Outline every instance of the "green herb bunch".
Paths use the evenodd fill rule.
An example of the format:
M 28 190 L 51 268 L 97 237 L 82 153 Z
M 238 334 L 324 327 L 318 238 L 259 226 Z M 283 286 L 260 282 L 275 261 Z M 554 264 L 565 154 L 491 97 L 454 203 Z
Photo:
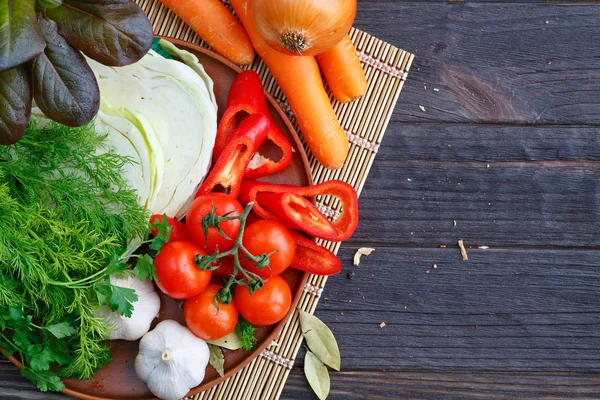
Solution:
M 128 188 L 121 172 L 124 165 L 133 161 L 110 151 L 98 152 L 104 146 L 105 136 L 96 133 L 92 123 L 76 129 L 52 123 L 46 127 L 38 128 L 30 124 L 22 140 L 11 146 L 0 147 L 0 346 L 10 354 L 18 353 L 24 366 L 23 373 L 42 390 L 60 390 L 64 388 L 59 376 L 87 378 L 112 358 L 104 340 L 107 336 L 107 328 L 102 320 L 93 315 L 99 306 L 106 305 L 125 316 L 130 315 L 137 297 L 132 289 L 110 286 L 109 275 L 123 270 L 126 266 L 123 261 L 131 251 L 133 239 L 146 236 L 149 230 L 148 215 L 139 202 L 136 192 Z

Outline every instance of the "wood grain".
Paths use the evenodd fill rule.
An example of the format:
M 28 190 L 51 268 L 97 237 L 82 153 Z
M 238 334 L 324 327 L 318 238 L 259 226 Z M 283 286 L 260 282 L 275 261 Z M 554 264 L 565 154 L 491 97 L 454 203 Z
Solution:
M 423 399 L 600 399 L 600 134 L 600 9 L 594 1 L 432 1 L 362 0 L 355 26 L 417 55 L 360 200 L 361 220 L 357 234 L 340 249 L 345 271 L 329 280 L 316 314 L 329 325 L 340 343 L 343 372 L 332 372 L 332 399 L 418 398 Z M 39 393 L 4 360 L 0 364 L 0 398 L 42 399 L 59 400 L 66 396 Z M 315 399 L 301 371 L 292 370 L 281 399 Z M 357 248 L 368 244 L 377 250 L 356 268 L 350 260 Z M 463 263 L 455 240 L 464 239 L 470 259 Z M 302 368 L 301 356 L 295 366 Z

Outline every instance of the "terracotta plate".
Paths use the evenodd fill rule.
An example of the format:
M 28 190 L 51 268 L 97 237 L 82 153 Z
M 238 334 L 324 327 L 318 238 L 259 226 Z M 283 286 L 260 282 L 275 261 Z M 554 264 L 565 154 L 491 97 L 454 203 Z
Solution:
M 71 379 L 64 380 L 67 387 L 64 393 L 80 399 L 155 399 L 145 384 L 137 376 L 134 369 L 134 360 L 138 352 L 138 342 L 113 341 L 110 346 L 114 359 L 101 370 L 96 373 L 91 381 L 83 381 Z M 265 178 L 265 180 L 276 183 L 283 183 L 306 186 L 312 184 L 307 158 L 296 132 L 283 112 L 272 97 L 268 95 L 269 107 L 273 118 L 278 126 L 288 137 L 294 148 L 293 159 L 290 166 L 283 172 Z M 214 82 L 214 90 L 219 109 L 219 118 L 221 117 L 226 104 L 227 94 L 234 79 L 241 69 L 213 52 L 177 39 L 165 38 L 181 48 L 190 51 L 196 55 Z M 250 351 L 225 351 L 225 377 L 221 378 L 213 368 L 209 366 L 202 384 L 191 391 L 189 395 L 203 391 L 229 377 L 247 364 L 260 354 L 282 329 L 287 317 L 277 325 L 260 328 L 256 335 L 258 341 L 256 347 Z M 291 287 L 294 296 L 291 310 L 295 309 L 308 275 L 301 271 L 289 269 L 282 274 Z M 161 295 L 161 311 L 153 326 L 163 319 L 173 319 L 183 323 L 183 313 L 179 307 L 179 303 Z M 277 157 L 277 148 L 268 143 L 261 148 L 261 153 L 271 157 Z M 19 361 L 11 357 L 11 361 L 20 367 Z

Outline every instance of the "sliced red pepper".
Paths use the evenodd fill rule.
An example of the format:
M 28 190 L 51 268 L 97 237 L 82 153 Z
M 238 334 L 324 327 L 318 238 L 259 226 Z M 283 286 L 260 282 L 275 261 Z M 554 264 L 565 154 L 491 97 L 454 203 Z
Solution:
M 301 230 L 311 235 L 329 239 L 338 237 L 338 231 L 331 221 L 320 212 L 314 204 L 305 198 L 296 194 L 287 192 L 283 193 L 257 192 L 256 201 L 262 208 L 267 209 L 282 223 L 288 228 Z
M 191 241 L 191 238 L 188 232 L 186 225 L 182 222 L 176 219 L 177 218 L 167 217 L 167 224 L 172 228 L 170 237 L 168 242 L 181 241 Z M 150 223 L 153 227 L 156 220 L 162 222 L 163 217 L 161 214 L 155 214 L 150 217 Z M 158 232 L 158 228 L 154 227 L 152 231 L 152 235 L 156 237 Z
M 225 189 L 229 189 L 229 194 L 233 197 L 237 197 L 245 170 L 254 154 L 266 138 L 272 122 L 262 114 L 254 114 L 245 119 L 236 130 L 233 136 L 217 160 L 208 176 L 203 183 L 196 194 L 196 197 L 212 192 L 219 185 Z
M 267 104 L 262 84 L 259 76 L 256 72 L 249 70 L 241 73 L 235 78 L 229 91 L 226 109 L 219 125 L 213 153 L 213 160 L 216 161 L 234 135 L 236 129 L 246 115 L 262 114 L 269 118 L 272 123 L 267 138 L 282 151 L 282 157 L 276 161 L 256 155 L 258 161 L 249 165 L 246 169 L 245 176 L 249 179 L 254 179 L 282 171 L 290 164 L 292 157 L 292 149 L 288 140 L 272 120 Z
M 292 268 L 302 270 L 314 274 L 327 276 L 339 273 L 342 269 L 342 264 L 338 257 L 329 250 L 321 246 L 309 239 L 296 232 L 292 231 L 292 235 L 296 243 L 296 251 L 295 256 L 290 266 Z
M 343 181 L 335 180 L 324 182 L 313 186 L 301 187 L 290 185 L 280 185 L 250 180 L 246 180 L 242 182 L 239 199 L 244 205 L 254 201 L 253 211 L 263 218 L 278 220 L 285 224 L 293 222 L 293 226 L 288 227 L 301 230 L 320 238 L 332 241 L 343 241 L 352 236 L 358 224 L 358 201 L 357 194 L 354 188 Z M 293 201 L 286 203 L 283 197 L 269 196 L 257 196 L 261 193 L 273 194 L 288 193 L 303 197 L 313 197 L 319 195 L 330 195 L 338 198 L 342 205 L 342 211 L 338 218 L 330 224 L 337 231 L 333 235 L 328 224 L 323 224 L 321 216 L 315 219 L 315 212 L 326 218 L 315 206 L 309 207 L 304 203 L 300 203 L 297 197 L 288 197 Z

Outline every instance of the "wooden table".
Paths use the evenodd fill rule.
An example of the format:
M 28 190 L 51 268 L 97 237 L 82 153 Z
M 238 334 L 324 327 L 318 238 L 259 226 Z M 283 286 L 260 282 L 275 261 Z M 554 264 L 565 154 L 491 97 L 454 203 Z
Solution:
M 345 272 L 329 280 L 316 314 L 325 321 L 336 335 L 342 354 L 342 373 L 332 373 L 331 399 L 397 398 L 454 399 L 477 398 L 600 398 L 600 81 L 600 7 L 591 2 L 525 1 L 379 1 L 360 2 L 356 26 L 417 56 L 361 198 L 361 222 L 357 233 L 340 250 Z M 63 400 L 67 396 L 38 393 L 7 361 L 0 362 L 0 398 Z M 299 370 L 292 371 L 282 399 L 315 399 Z M 351 264 L 356 249 L 364 246 L 377 248 L 356 267 Z M 462 261 L 456 240 L 463 239 L 470 260 Z M 295 365 L 302 368 L 302 353 Z

